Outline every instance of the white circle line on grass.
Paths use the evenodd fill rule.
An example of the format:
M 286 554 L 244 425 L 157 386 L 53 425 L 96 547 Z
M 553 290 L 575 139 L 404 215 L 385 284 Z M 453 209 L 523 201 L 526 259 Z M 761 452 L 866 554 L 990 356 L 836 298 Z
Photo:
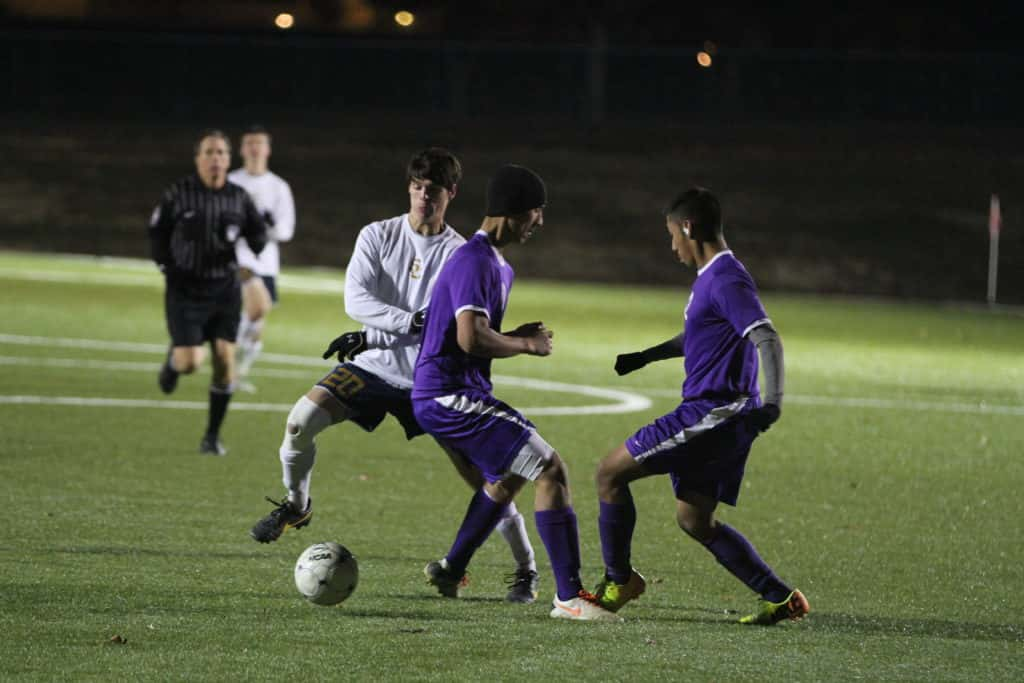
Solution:
M 75 407 L 166 409 L 183 410 L 207 410 L 209 404 L 204 401 L 187 401 L 98 397 L 51 396 L 28 395 L 0 395 L 0 405 L 70 406 Z M 634 412 L 649 407 L 649 401 L 640 397 L 641 401 L 622 401 L 616 404 L 598 405 L 525 407 L 518 410 L 528 416 L 544 415 L 549 416 L 562 416 Z M 232 401 L 230 410 L 287 413 L 292 409 L 293 404 L 279 403 L 263 403 L 240 401 Z M 516 378 L 523 381 L 522 386 L 528 386 L 526 378 Z M 640 407 L 642 401 L 647 401 L 648 406 Z
M 545 406 L 517 408 L 529 416 L 558 416 L 631 413 L 646 410 L 652 406 L 651 399 L 640 394 L 614 389 L 521 377 L 494 374 L 493 378 L 498 385 L 512 386 L 552 393 L 567 393 L 608 400 L 608 403 L 567 406 Z M 0 343 L 48 347 L 93 349 L 165 354 L 168 347 L 158 344 L 88 339 L 57 338 L 0 333 Z M 155 371 L 159 365 L 135 361 L 104 361 L 88 359 L 50 358 L 36 359 L 18 356 L 0 356 L 0 365 L 30 365 L 34 363 L 44 366 L 137 371 Z M 191 403 L 157 400 L 72 397 L 53 397 L 51 403 L 61 405 L 135 407 L 143 408 L 164 407 L 182 409 L 193 409 Z M 284 354 L 263 353 L 261 361 L 314 368 L 325 371 L 335 363 L 317 358 Z M 278 411 L 291 409 L 291 404 L 262 404 L 237 402 L 232 403 L 232 409 Z M 0 396 L 0 404 L 46 404 L 32 396 L 10 397 Z M 253 375 L 296 377 L 287 371 L 264 368 L 253 371 Z M 61 398 L 66 402 L 57 403 Z

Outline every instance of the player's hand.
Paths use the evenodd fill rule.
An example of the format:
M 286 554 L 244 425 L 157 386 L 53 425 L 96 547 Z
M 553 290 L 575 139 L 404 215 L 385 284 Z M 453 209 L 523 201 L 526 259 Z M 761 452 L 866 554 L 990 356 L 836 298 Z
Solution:
M 643 352 L 637 352 L 633 353 L 621 354 L 617 356 L 614 368 L 617 374 L 621 376 L 639 369 L 645 366 L 647 362 Z
M 414 313 L 412 319 L 409 331 L 409 334 L 420 334 L 425 326 L 426 316 L 426 307 Z
M 264 210 L 261 215 L 266 226 L 271 228 L 274 227 L 276 222 L 273 213 L 268 210 Z
M 526 340 L 527 349 L 526 353 L 531 355 L 544 356 L 550 355 L 553 351 L 553 331 L 545 327 L 543 323 L 538 321 L 521 325 L 508 334 L 512 336 L 521 337 Z
M 759 432 L 767 431 L 779 418 L 781 414 L 781 409 L 777 404 L 767 403 L 747 413 L 744 418 L 748 424 Z
M 327 359 L 336 353 L 339 362 L 343 362 L 346 360 L 353 360 L 356 356 L 367 348 L 367 339 L 365 331 L 357 331 L 355 332 L 347 332 L 333 340 L 323 354 L 322 358 Z

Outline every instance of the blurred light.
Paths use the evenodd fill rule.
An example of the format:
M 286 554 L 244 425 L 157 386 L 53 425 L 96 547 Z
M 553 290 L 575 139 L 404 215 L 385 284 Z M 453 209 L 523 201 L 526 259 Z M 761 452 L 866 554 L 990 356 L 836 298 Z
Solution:
M 395 13 L 394 20 L 399 26 L 408 27 L 412 25 L 415 21 L 415 15 L 408 11 L 403 10 Z
M 275 18 L 274 22 L 277 27 L 283 30 L 286 30 L 292 28 L 294 24 L 294 18 L 292 14 L 288 13 L 280 13 Z
M 697 52 L 697 61 L 699 65 L 706 68 L 711 66 L 712 62 L 711 55 L 704 51 Z
M 717 47 L 716 43 L 710 40 L 706 40 L 703 44 L 704 48 L 704 51 L 713 56 L 717 54 Z

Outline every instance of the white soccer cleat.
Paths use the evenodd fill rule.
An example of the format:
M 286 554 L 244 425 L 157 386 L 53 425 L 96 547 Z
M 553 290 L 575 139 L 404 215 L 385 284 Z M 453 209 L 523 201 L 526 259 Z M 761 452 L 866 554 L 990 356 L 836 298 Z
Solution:
M 564 601 L 559 599 L 556 595 L 553 601 L 553 608 L 549 615 L 553 618 L 576 620 L 622 622 L 623 618 L 601 606 L 597 598 L 585 590 L 581 590 L 576 597 Z

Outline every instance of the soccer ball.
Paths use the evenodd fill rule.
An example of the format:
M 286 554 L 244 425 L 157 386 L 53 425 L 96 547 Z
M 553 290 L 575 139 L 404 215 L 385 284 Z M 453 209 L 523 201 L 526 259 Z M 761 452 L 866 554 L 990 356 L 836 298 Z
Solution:
M 318 605 L 336 605 L 347 599 L 355 589 L 358 582 L 358 562 L 350 551 L 340 544 L 332 542 L 316 543 L 309 547 L 299 556 L 294 569 L 294 578 L 297 589 L 308 601 Z

